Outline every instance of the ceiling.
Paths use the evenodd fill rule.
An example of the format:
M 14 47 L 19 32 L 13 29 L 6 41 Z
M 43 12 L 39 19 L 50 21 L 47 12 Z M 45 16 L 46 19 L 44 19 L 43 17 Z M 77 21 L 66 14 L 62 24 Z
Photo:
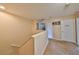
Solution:
M 9 12 L 14 14 L 17 15 L 31 19 L 49 19 L 51 17 L 57 17 L 69 15 L 74 14 L 74 13 L 79 11 L 79 4 L 77 3 L 71 3 L 69 6 L 65 7 L 66 3 L 20 3 L 12 4 L 14 3 L 10 4 L 11 3 L 7 4 L 0 4 L 1 5 L 5 6 L 6 10 L 9 11 Z

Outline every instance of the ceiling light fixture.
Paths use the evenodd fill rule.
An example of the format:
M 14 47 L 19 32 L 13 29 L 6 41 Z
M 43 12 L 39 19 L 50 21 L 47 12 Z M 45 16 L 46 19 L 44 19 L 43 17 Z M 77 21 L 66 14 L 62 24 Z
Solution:
M 65 4 L 69 4 L 71 3 L 67 3 Z
M 4 6 L 0 6 L 1 11 L 2 10 L 5 10 L 5 7 Z
M 66 5 L 70 5 L 70 3 L 66 3 Z

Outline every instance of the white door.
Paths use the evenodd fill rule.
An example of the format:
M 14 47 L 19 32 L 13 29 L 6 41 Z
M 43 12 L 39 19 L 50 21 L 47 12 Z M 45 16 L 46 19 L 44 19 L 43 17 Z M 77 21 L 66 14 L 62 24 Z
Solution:
M 59 40 L 61 40 L 61 26 L 59 25 L 55 25 L 51 26 L 53 27 L 53 33 L 54 35 L 53 34 L 54 39 Z
M 72 20 L 62 20 L 61 23 L 61 36 L 62 40 L 71 42 L 75 42 L 73 32 L 73 27 L 74 29 L 73 25 L 74 26 L 73 22 L 73 18 Z
M 76 21 L 77 21 L 77 43 L 79 46 L 79 16 Z

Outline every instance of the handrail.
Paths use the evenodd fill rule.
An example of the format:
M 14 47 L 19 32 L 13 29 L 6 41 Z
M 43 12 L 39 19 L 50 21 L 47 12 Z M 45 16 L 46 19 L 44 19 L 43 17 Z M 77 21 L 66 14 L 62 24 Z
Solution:
M 32 35 L 38 34 L 39 33 L 44 32 L 42 31 L 32 34 L 31 36 L 29 35 L 27 37 L 29 37 L 21 46 L 19 46 L 19 48 L 25 45 L 27 42 L 30 41 L 31 39 L 33 39 Z M 29 36 L 30 36 L 30 37 Z
M 31 36 L 30 35 L 26 37 L 29 37 L 22 45 L 17 45 L 17 44 L 11 44 L 11 47 L 16 47 L 19 48 L 25 45 L 29 41 L 34 38 L 32 38 L 32 35 Z M 30 36 L 30 37 L 29 36 Z
M 22 45 L 12 44 L 11 43 L 11 47 L 15 47 L 19 48 L 23 46 L 29 41 L 34 38 L 31 36 L 42 32 L 44 31 L 41 31 L 33 34 L 29 34 L 27 37 L 27 39 Z
M 31 37 L 27 38 L 29 39 L 25 41 L 19 48 L 23 46 L 29 41 L 34 38 L 33 37 L 31 34 Z M 41 31 L 33 34 L 34 35 L 35 35 L 39 33 L 44 32 L 44 31 L 39 30 Z
M 24 42 L 22 45 L 12 44 L 11 45 L 12 49 L 12 53 L 10 54 L 19 54 L 19 50 L 17 49 L 19 49 L 25 45 L 26 43 L 27 45 L 27 41 L 28 42 L 33 38 L 31 37 L 30 37 L 25 41 Z
M 29 41 L 34 38 L 31 37 L 23 43 L 19 48 L 23 46 Z

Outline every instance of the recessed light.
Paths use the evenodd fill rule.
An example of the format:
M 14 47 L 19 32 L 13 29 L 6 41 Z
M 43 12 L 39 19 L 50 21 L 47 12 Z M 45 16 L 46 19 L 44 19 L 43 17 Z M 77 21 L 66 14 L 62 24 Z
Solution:
M 5 10 L 5 7 L 4 6 L 0 6 L 0 9 Z

